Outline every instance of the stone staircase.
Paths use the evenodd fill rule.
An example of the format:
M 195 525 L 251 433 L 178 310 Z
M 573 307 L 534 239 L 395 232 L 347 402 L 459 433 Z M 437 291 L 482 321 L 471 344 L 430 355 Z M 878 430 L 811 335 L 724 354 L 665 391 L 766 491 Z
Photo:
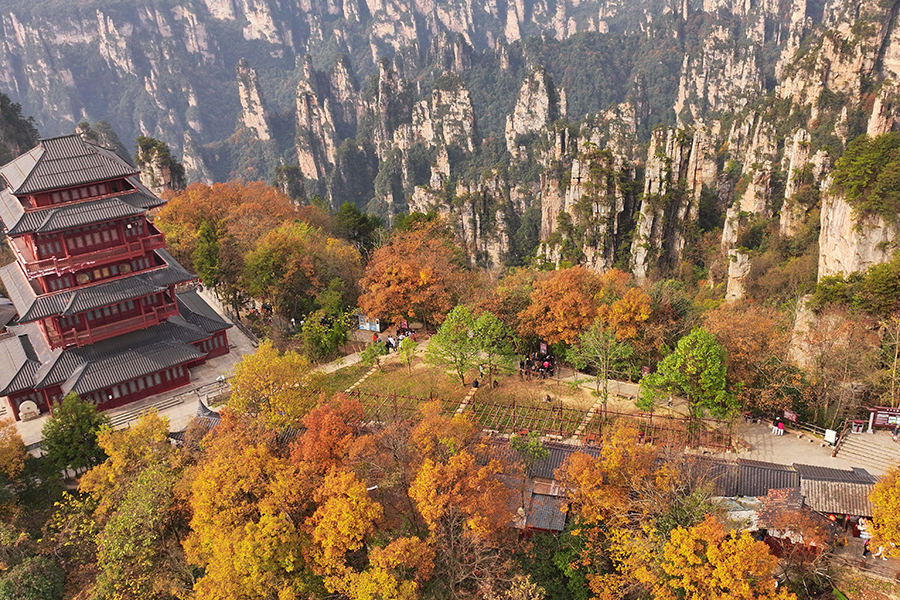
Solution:
M 123 411 L 110 416 L 110 424 L 112 428 L 117 429 L 123 428 L 129 426 L 131 422 L 139 420 L 143 415 L 153 411 L 161 411 L 184 403 L 186 394 L 179 395 L 161 399 L 150 404 L 129 410 Z
M 865 468 L 876 475 L 881 475 L 894 466 L 900 464 L 900 442 L 896 443 L 892 441 L 890 434 L 886 432 L 879 432 L 875 434 L 861 433 L 848 433 L 842 443 L 837 454 L 841 459 L 852 462 L 854 465 Z

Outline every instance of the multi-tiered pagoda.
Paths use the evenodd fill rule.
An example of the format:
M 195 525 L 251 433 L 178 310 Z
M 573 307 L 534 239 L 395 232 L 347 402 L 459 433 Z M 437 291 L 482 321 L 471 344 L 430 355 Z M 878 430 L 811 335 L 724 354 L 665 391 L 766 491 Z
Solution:
M 147 218 L 147 211 L 165 203 L 138 182 L 139 171 L 112 152 L 74 135 L 48 139 L 0 169 L 0 217 L 16 260 L 0 270 L 0 277 L 19 316 L 0 340 L 0 396 L 6 396 L 16 418 L 50 410 L 53 403 L 72 391 L 105 410 L 190 383 L 188 369 L 229 351 L 225 322 L 193 291 L 175 292 L 194 279 L 165 249 L 164 237 Z

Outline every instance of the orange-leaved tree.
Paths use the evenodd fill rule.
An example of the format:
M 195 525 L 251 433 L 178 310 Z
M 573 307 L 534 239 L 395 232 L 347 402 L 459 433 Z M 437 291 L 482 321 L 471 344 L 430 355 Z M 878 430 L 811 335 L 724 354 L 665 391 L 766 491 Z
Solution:
M 437 222 L 425 222 L 410 230 L 395 231 L 386 244 L 374 251 L 360 283 L 363 292 L 359 299 L 359 306 L 368 316 L 385 320 L 404 318 L 417 318 L 426 323 L 442 321 L 447 312 L 454 306 L 467 285 L 469 279 L 462 250 L 452 239 L 450 232 Z
M 557 475 L 569 491 L 569 503 L 582 519 L 589 521 L 620 521 L 634 507 L 635 491 L 641 490 L 648 482 L 661 485 L 670 474 L 668 469 L 657 464 L 658 451 L 655 446 L 639 443 L 640 435 L 636 426 L 626 423 L 619 423 L 605 439 L 600 455 L 596 457 L 581 452 L 571 455 L 561 468 Z
M 305 431 L 292 448 L 292 455 L 295 460 L 306 462 L 323 475 L 331 468 L 341 466 L 353 443 L 357 424 L 363 419 L 363 408 L 359 400 L 350 398 L 341 394 L 334 397 L 327 403 L 321 404 L 309 412 L 303 419 Z
M 198 234 L 204 221 L 218 228 L 235 239 L 242 252 L 250 251 L 263 235 L 283 223 L 299 216 L 290 199 L 280 191 L 258 182 L 251 183 L 232 182 L 209 185 L 194 183 L 172 197 L 158 215 L 156 222 L 160 229 L 166 236 L 168 248 L 183 263 L 189 265 L 198 243 Z
M 530 305 L 519 314 L 519 332 L 523 337 L 530 338 L 538 337 L 550 343 L 564 342 L 569 344 L 582 332 L 588 329 L 598 315 L 603 281 L 599 276 L 589 271 L 583 265 L 547 273 L 535 281 L 530 296 Z
M 609 304 L 601 305 L 598 311 L 600 319 L 614 332 L 617 340 L 635 339 L 639 336 L 641 325 L 651 317 L 651 297 L 639 287 L 632 287 L 620 298 Z

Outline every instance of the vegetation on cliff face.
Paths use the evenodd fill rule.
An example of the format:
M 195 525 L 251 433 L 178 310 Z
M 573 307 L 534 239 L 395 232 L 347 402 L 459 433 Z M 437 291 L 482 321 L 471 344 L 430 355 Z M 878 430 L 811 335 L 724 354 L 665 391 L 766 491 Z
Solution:
M 4 164 L 34 146 L 38 139 L 38 133 L 33 119 L 24 117 L 20 105 L 11 101 L 7 95 L 0 93 L 0 164 Z
M 900 133 L 890 132 L 871 138 L 864 134 L 851 141 L 841 158 L 836 162 L 832 175 L 834 187 L 845 195 L 847 201 L 860 216 L 878 215 L 891 224 L 896 223 L 900 210 Z

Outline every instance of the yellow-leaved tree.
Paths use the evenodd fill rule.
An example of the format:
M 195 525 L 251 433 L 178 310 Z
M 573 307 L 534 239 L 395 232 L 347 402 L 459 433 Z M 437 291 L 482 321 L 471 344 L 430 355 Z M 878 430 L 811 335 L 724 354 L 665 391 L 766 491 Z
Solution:
M 690 528 L 679 527 L 672 531 L 670 539 L 664 549 L 661 566 L 664 577 L 654 588 L 654 597 L 663 600 L 674 600 L 678 598 L 690 598 L 696 600 L 795 600 L 796 596 L 785 589 L 779 589 L 774 574 L 778 559 L 771 554 L 766 544 L 756 540 L 747 532 L 729 532 L 712 516 L 708 516 L 702 523 Z
M 279 352 L 270 341 L 266 340 L 259 347 L 256 353 L 245 356 L 237 366 L 232 382 L 233 390 L 228 407 L 237 412 L 260 418 L 270 426 L 298 426 L 302 418 L 311 409 L 308 387 L 314 383 L 318 375 L 312 371 L 308 359 L 293 351 Z
M 310 549 L 310 536 L 302 525 L 311 513 L 315 480 L 308 470 L 277 453 L 276 448 L 261 430 L 250 429 L 227 412 L 206 443 L 206 451 L 190 486 L 191 531 L 184 543 L 185 551 L 190 562 L 204 569 L 204 575 L 197 580 L 194 589 L 197 600 L 232 598 L 300 598 L 324 593 L 321 585 L 308 567 L 303 553 Z
M 895 466 L 879 479 L 870 495 L 874 510 L 873 519 L 874 530 L 873 543 L 874 547 L 883 546 L 889 556 L 900 556 L 900 466 Z

